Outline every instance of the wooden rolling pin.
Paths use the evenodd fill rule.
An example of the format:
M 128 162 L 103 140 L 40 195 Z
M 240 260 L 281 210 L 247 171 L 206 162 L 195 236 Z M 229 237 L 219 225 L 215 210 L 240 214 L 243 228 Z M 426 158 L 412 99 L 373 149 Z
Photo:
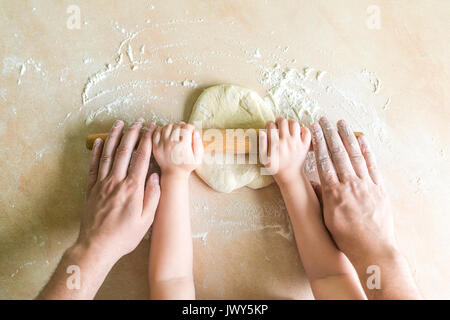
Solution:
M 258 152 L 258 133 L 259 129 L 254 130 L 254 132 L 246 132 L 254 129 L 204 129 L 202 132 L 202 141 L 206 151 L 210 151 L 215 150 L 216 152 L 220 150 L 224 153 L 246 154 Z M 109 133 L 97 133 L 88 135 L 86 142 L 86 147 L 90 150 L 92 149 L 94 141 L 98 138 L 100 138 L 104 141 L 107 137 Z M 363 132 L 354 132 L 356 137 L 362 136 Z M 256 147 L 251 148 L 251 141 L 255 141 Z M 234 139 L 233 143 L 226 143 L 227 139 Z M 215 139 L 216 136 L 224 138 Z M 312 150 L 312 143 L 309 149 Z M 255 139 L 250 139 L 251 135 Z M 216 144 L 211 146 L 210 144 Z

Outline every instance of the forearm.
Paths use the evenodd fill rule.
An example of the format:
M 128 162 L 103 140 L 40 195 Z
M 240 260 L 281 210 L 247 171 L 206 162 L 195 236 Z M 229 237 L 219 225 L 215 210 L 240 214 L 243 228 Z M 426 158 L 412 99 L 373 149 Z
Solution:
M 299 253 L 306 273 L 310 281 L 313 292 L 316 298 L 365 298 L 360 285 L 359 280 L 352 265 L 345 255 L 337 249 L 323 222 L 320 205 L 312 187 L 305 176 L 293 183 L 280 185 L 280 189 L 287 208 L 293 229 Z M 334 290 L 333 287 L 338 288 L 339 286 L 342 290 Z
M 161 178 L 161 198 L 155 218 L 152 233 L 150 254 L 149 271 L 150 295 L 152 299 L 191 299 L 195 298 L 195 293 L 193 279 L 193 257 L 192 238 L 190 221 L 189 182 L 187 177 L 181 178 L 163 174 Z
M 105 255 L 96 249 L 78 244 L 76 244 L 65 252 L 60 262 L 51 278 L 47 284 L 37 297 L 37 299 L 60 299 L 64 300 L 71 299 L 93 299 L 104 280 L 114 264 L 116 260 Z
M 420 299 L 422 298 L 416 285 L 412 275 L 407 260 L 396 248 L 388 247 L 371 253 L 365 252 L 361 257 L 355 256 L 349 257 L 355 267 L 367 296 L 370 299 Z
M 280 189 L 287 208 L 293 229 L 298 249 L 307 275 L 311 278 L 323 278 L 329 275 L 341 274 L 348 271 L 347 266 L 342 257 L 342 253 L 336 248 L 328 232 L 325 227 L 321 216 L 320 205 L 314 192 L 304 177 L 289 184 L 280 184 Z

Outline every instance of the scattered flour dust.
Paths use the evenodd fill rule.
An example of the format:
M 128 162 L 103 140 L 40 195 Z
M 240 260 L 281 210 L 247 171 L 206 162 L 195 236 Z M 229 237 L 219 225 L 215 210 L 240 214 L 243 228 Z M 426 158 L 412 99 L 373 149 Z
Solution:
M 364 69 L 359 72 L 350 72 L 340 77 L 333 76 L 325 71 L 315 71 L 312 67 L 307 67 L 300 71 L 294 68 L 283 67 L 277 64 L 271 68 L 261 66 L 260 83 L 265 87 L 267 94 L 264 100 L 272 106 L 275 115 L 295 119 L 305 125 L 309 125 L 318 120 L 322 115 L 326 115 L 331 121 L 335 122 L 340 119 L 345 119 L 352 127 L 354 131 L 362 131 L 370 139 L 372 148 L 376 151 L 392 152 L 392 146 L 389 138 L 387 125 L 380 117 L 378 112 L 386 109 L 390 102 L 390 98 L 386 99 L 378 94 L 382 84 L 375 74 Z M 309 157 L 306 167 L 309 172 L 315 171 L 314 157 Z
M 23 77 L 28 70 L 32 70 L 36 73 L 40 75 L 41 77 L 46 78 L 47 76 L 47 71 L 43 70 L 41 62 L 36 62 L 33 58 L 23 59 L 13 56 L 8 56 L 3 59 L 3 63 L 2 72 L 3 75 L 7 75 L 13 73 L 17 73 L 17 85 L 21 85 Z
M 286 68 L 282 68 L 277 64 L 272 68 L 262 67 L 262 76 L 260 82 L 266 87 L 267 93 L 265 100 L 272 108 L 278 116 L 296 119 L 301 122 L 311 124 L 315 119 L 315 115 L 318 108 L 316 101 L 310 98 L 310 90 L 307 86 L 306 80 L 309 73 L 309 68 L 305 68 L 302 72 L 296 69 Z
M 365 70 L 346 74 L 341 77 L 334 77 L 325 71 L 318 71 L 308 66 L 301 70 L 277 65 L 270 67 L 260 66 L 260 82 L 266 90 L 265 100 L 272 108 L 276 115 L 296 119 L 306 126 L 316 121 L 326 112 L 327 117 L 334 122 L 344 117 L 355 130 L 362 131 L 370 138 L 372 148 L 384 153 L 393 153 L 386 125 L 377 112 L 385 109 L 391 100 L 377 95 L 381 87 L 381 82 L 376 75 Z M 211 209 L 206 203 L 200 202 L 194 205 L 194 214 L 201 216 L 204 231 L 195 234 L 195 238 L 201 238 L 204 244 L 206 240 L 206 235 L 219 232 L 223 237 L 233 237 L 242 233 L 269 230 L 289 241 L 293 241 L 293 235 L 282 198 L 277 198 L 260 204 L 252 204 L 246 201 L 235 201 L 229 204 L 224 208 Z M 314 179 L 316 172 L 314 154 L 309 152 L 306 163 L 306 170 L 311 179 Z M 226 211 L 222 216 L 214 216 L 211 212 Z
M 28 266 L 34 265 L 37 262 L 33 260 L 33 261 L 28 262 L 21 265 L 12 273 L 10 275 L 11 278 L 13 278 L 21 271 Z
M 0 88 L 0 98 L 5 102 L 7 101 L 6 94 L 7 94 L 7 90 L 4 88 Z
M 192 238 L 195 239 L 199 238 L 204 243 L 202 244 L 206 244 L 206 239 L 208 234 L 207 230 L 206 232 L 197 233 L 192 235 Z
M 316 70 L 310 66 L 300 69 L 284 66 L 278 63 L 271 67 L 261 64 L 265 61 L 259 48 L 244 51 L 252 60 L 214 51 L 207 54 L 235 58 L 259 69 L 259 80 L 266 93 L 264 99 L 271 107 L 276 115 L 296 119 L 304 125 L 310 125 L 325 113 L 333 121 L 343 118 L 347 119 L 355 131 L 364 131 L 371 141 L 374 149 L 383 145 L 383 152 L 390 148 L 386 126 L 379 116 L 376 110 L 385 110 L 391 101 L 378 95 L 382 85 L 374 73 L 364 69 L 359 72 L 349 72 L 341 76 L 336 76 L 324 70 Z M 117 50 L 112 63 L 108 63 L 100 70 L 88 78 L 82 92 L 82 104 L 80 110 L 87 107 L 86 125 L 90 124 L 102 114 L 110 116 L 118 116 L 118 110 L 123 113 L 141 102 L 159 101 L 160 97 L 150 95 L 153 84 L 190 89 L 198 87 L 199 83 L 195 79 L 175 80 L 134 80 L 117 84 L 112 88 L 103 89 L 100 83 L 111 78 L 119 78 L 118 70 L 126 68 L 133 71 L 139 67 L 153 62 L 145 59 L 157 50 L 186 45 L 184 40 L 177 43 L 168 43 L 156 46 L 139 43 L 138 35 L 147 29 L 130 32 L 114 22 L 114 28 L 125 35 Z M 194 211 L 204 216 L 201 228 L 192 234 L 194 239 L 200 239 L 204 245 L 212 233 L 220 232 L 225 237 L 255 231 L 268 230 L 289 241 L 293 241 L 292 231 L 282 200 L 278 198 L 261 204 L 251 204 L 246 201 L 237 201 L 217 210 L 210 210 L 208 205 L 194 204 Z M 143 105 L 142 110 L 151 113 L 152 120 L 160 125 L 176 120 L 156 114 Z M 315 171 L 314 155 L 310 153 L 307 158 L 306 169 L 309 174 L 314 175 Z M 202 61 L 195 56 L 190 58 L 185 57 L 186 63 L 202 66 Z M 174 58 L 166 56 L 164 63 L 175 64 Z M 224 212 L 229 214 L 218 216 L 211 212 Z M 152 24 L 153 28 L 161 28 L 163 24 Z M 200 23 L 204 20 L 197 19 L 188 23 Z M 175 20 L 165 24 L 170 25 L 180 22 Z M 104 102 L 106 96 L 114 96 L 113 100 L 109 99 Z M 20 63 L 14 67 L 20 73 Z M 145 92 L 145 99 L 138 93 Z M 288 47 L 284 47 L 283 52 L 288 51 Z M 291 63 L 295 63 L 295 59 L 290 59 Z M 232 215 L 239 211 L 239 216 Z
M 187 87 L 194 88 L 198 86 L 198 85 L 195 81 L 191 80 L 187 80 L 187 79 L 182 82 L 182 86 Z
M 197 201 L 194 198 L 193 210 L 193 214 L 203 229 L 202 231 L 193 234 L 193 238 L 200 238 L 205 245 L 206 243 L 208 234 L 220 234 L 223 239 L 232 238 L 250 232 L 269 230 L 288 241 L 293 241 L 293 235 L 290 223 L 289 223 L 285 206 L 283 200 L 279 197 L 275 197 L 271 200 L 267 200 L 260 204 L 253 204 L 245 200 L 237 200 L 226 204 L 219 208 L 217 203 L 213 202 L 209 203 L 204 199 Z M 220 216 L 214 213 L 220 212 Z
M 186 45 L 186 40 L 167 43 L 157 46 L 151 46 L 137 42 L 136 38 L 146 30 L 152 28 L 159 28 L 164 25 L 172 25 L 182 23 L 202 23 L 204 19 L 178 19 L 162 24 L 157 24 L 135 31 L 128 31 L 116 22 L 112 22 L 113 28 L 125 35 L 125 38 L 120 42 L 112 63 L 106 63 L 104 67 L 88 77 L 81 94 L 82 104 L 78 111 L 82 111 L 86 112 L 85 124 L 89 125 L 101 114 L 117 117 L 124 108 L 130 109 L 138 106 L 142 106 L 142 112 L 146 113 L 144 105 L 156 100 L 160 102 L 165 98 L 150 94 L 154 85 L 162 85 L 166 87 L 193 88 L 197 87 L 197 83 L 192 80 L 160 80 L 154 79 L 125 81 L 112 88 L 108 88 L 106 83 L 120 78 L 122 72 L 127 68 L 132 71 L 142 69 L 144 65 L 150 65 L 153 61 L 147 58 L 152 56 L 156 51 Z M 74 114 L 70 112 L 61 123 L 61 125 Z M 169 64 L 174 63 L 173 59 L 169 57 L 165 62 Z M 163 123 L 167 119 L 161 118 L 157 123 Z M 106 85 L 106 90 L 102 88 Z M 132 119 L 123 119 L 127 121 Z

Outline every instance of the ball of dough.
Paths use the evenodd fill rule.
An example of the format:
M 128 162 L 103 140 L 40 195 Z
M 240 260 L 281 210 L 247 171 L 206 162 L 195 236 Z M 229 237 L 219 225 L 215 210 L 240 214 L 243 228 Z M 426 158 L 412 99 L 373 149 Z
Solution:
M 221 129 L 252 128 L 256 129 L 264 128 L 267 121 L 276 119 L 271 109 L 257 93 L 249 89 L 233 85 L 217 85 L 204 90 L 194 105 L 189 122 L 204 129 L 211 128 Z M 228 193 L 236 189 L 247 186 L 255 189 L 265 187 L 273 182 L 273 177 L 260 174 L 260 167 L 256 164 L 227 164 L 223 162 L 208 164 L 204 162 L 196 171 L 199 177 L 203 179 L 210 187 L 217 191 Z

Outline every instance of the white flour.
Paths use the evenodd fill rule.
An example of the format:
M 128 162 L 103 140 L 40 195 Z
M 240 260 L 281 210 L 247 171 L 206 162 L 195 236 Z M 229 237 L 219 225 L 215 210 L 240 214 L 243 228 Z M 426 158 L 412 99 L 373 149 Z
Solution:
M 166 64 L 183 63 L 215 72 L 224 71 L 211 65 L 204 65 L 202 57 L 216 57 L 220 59 L 232 59 L 238 62 L 254 66 L 257 72 L 255 75 L 266 92 L 265 100 L 273 109 L 276 115 L 295 119 L 308 126 L 326 112 L 328 117 L 334 121 L 344 117 L 353 126 L 355 131 L 364 129 L 364 133 L 375 140 L 375 148 L 384 143 L 384 151 L 388 145 L 386 126 L 377 113 L 377 109 L 382 110 L 389 106 L 390 100 L 377 96 L 382 86 L 375 74 L 364 69 L 360 72 L 346 74 L 337 77 L 324 70 L 316 70 L 309 66 L 300 70 L 284 64 L 288 61 L 295 64 L 295 59 L 286 59 L 281 56 L 288 51 L 288 47 L 279 46 L 280 54 L 268 54 L 271 58 L 281 62 L 269 67 L 262 63 L 268 60 L 262 55 L 260 48 L 247 50 L 242 40 L 238 45 L 243 46 L 243 57 L 225 51 L 209 50 L 197 55 L 186 55 L 175 60 L 170 56 L 163 60 Z M 102 115 L 110 117 L 123 117 L 128 110 L 135 114 L 142 103 L 142 112 L 150 112 L 152 120 L 161 125 L 179 119 L 172 119 L 147 109 L 144 105 L 164 101 L 164 97 L 152 95 L 152 88 L 156 85 L 163 85 L 168 88 L 180 88 L 193 89 L 201 85 L 195 78 L 175 79 L 161 79 L 131 80 L 106 87 L 101 85 L 127 68 L 135 71 L 139 67 L 151 68 L 153 55 L 156 51 L 187 45 L 186 40 L 154 45 L 150 43 L 139 43 L 138 36 L 145 32 L 148 28 L 137 31 L 128 31 L 115 22 L 112 26 L 126 36 L 119 46 L 113 63 L 106 64 L 104 68 L 89 77 L 82 93 L 82 109 L 86 109 L 86 125 L 90 124 Z M 251 204 L 246 201 L 236 201 L 223 208 L 212 210 L 214 203 L 202 200 L 202 205 L 194 203 L 194 214 L 201 216 L 200 230 L 193 234 L 193 239 L 200 239 L 205 245 L 209 236 L 218 232 L 224 237 L 233 237 L 244 233 L 268 230 L 288 241 L 293 241 L 292 231 L 283 202 L 278 196 L 272 201 L 268 201 L 261 204 Z M 149 28 L 161 28 L 181 23 L 202 23 L 204 19 L 193 19 L 189 20 L 175 19 L 164 23 L 150 25 Z M 315 172 L 314 156 L 310 152 L 307 159 L 306 170 L 312 177 Z M 221 211 L 230 212 L 222 216 L 217 216 L 213 213 Z M 241 213 L 237 220 L 231 218 L 235 212 Z M 71 118 L 69 113 L 65 118 Z
M 7 75 L 16 71 L 18 76 L 17 79 L 17 84 L 20 85 L 22 84 L 22 79 L 26 72 L 29 69 L 40 75 L 41 77 L 46 78 L 47 76 L 47 71 L 43 70 L 41 62 L 36 62 L 33 58 L 23 59 L 14 56 L 4 57 L 3 61 L 2 74 Z
M 198 233 L 192 235 L 192 238 L 195 239 L 199 238 L 204 243 L 202 244 L 206 244 L 206 239 L 208 234 L 207 230 L 206 232 Z

